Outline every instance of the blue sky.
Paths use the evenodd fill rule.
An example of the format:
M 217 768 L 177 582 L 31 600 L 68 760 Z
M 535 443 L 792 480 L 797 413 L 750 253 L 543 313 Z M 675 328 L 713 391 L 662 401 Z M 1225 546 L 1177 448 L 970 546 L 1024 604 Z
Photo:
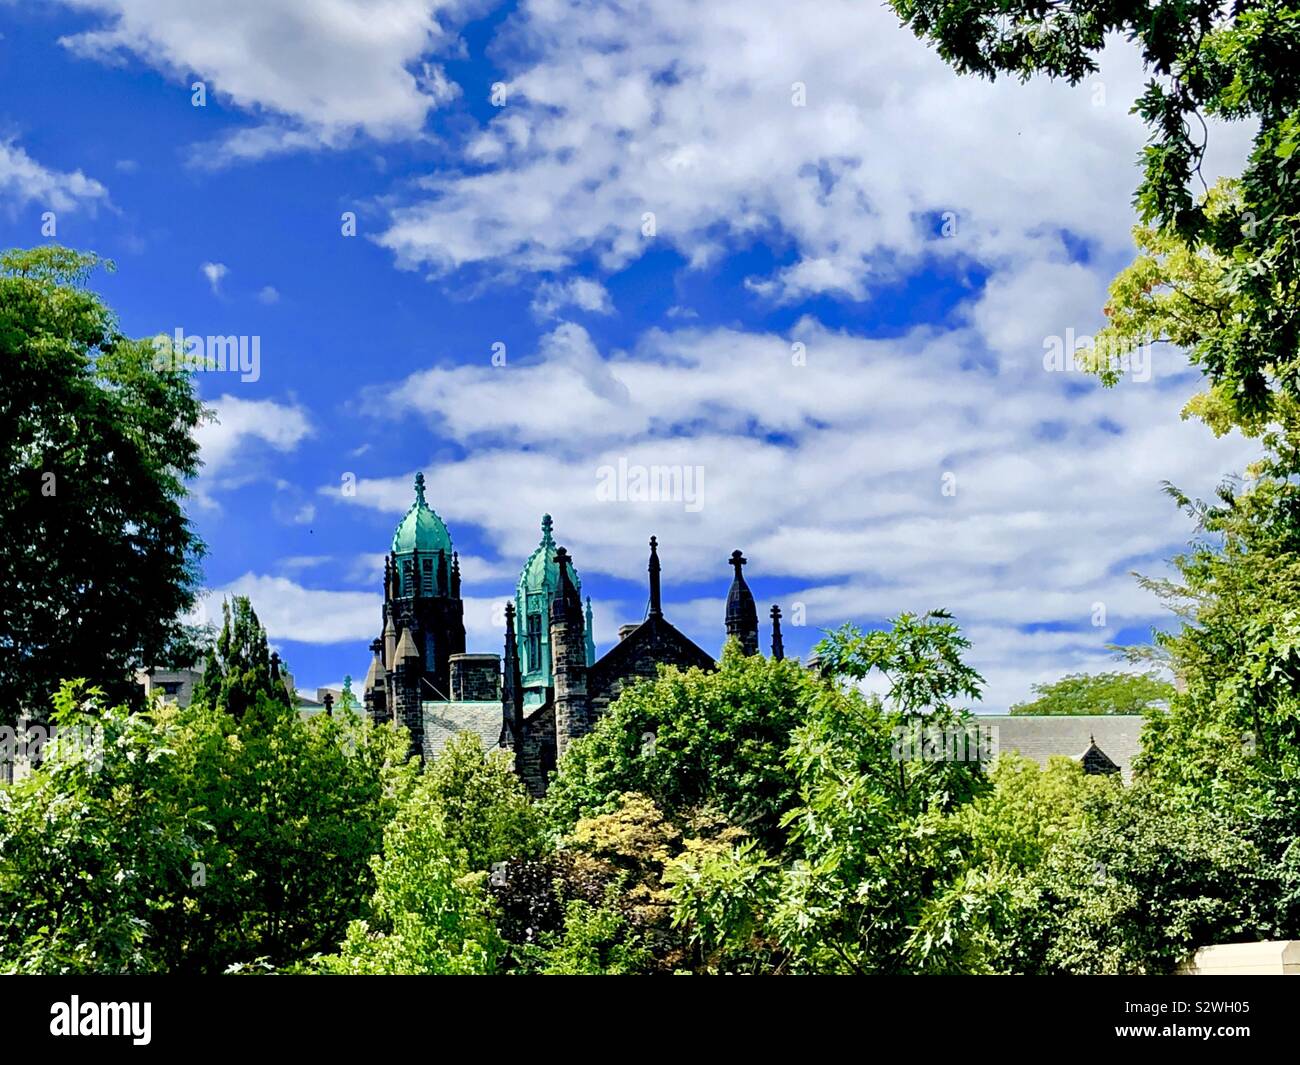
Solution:
M 730 550 L 742 547 L 761 614 L 781 602 L 789 652 L 805 654 L 825 627 L 943 605 L 968 629 L 993 711 L 1025 695 L 1031 683 L 1113 664 L 1105 645 L 1143 638 L 1161 614 L 1129 571 L 1160 572 L 1191 531 L 1158 489 L 1165 478 L 1201 495 L 1250 459 L 1250 446 L 1178 419 L 1197 377 L 1168 349 L 1114 390 L 1043 365 L 1051 338 L 1098 329 L 1107 279 L 1130 256 L 1131 195 L 1142 128 L 1127 112 L 1142 75 L 1121 43 L 1085 86 L 989 84 L 960 79 L 876 6 L 830 0 L 811 19 L 796 6 L 762 2 L 537 2 L 72 0 L 0 7 L 0 244 L 32 246 L 52 211 L 59 242 L 112 257 L 118 270 L 95 280 L 130 333 L 258 336 L 260 375 L 196 374 L 198 390 L 220 419 L 200 432 L 205 461 L 190 511 L 205 541 L 209 612 L 224 593 L 247 593 L 303 688 L 364 674 L 379 615 L 379 561 L 420 469 L 463 557 L 470 649 L 499 650 L 499 610 L 549 511 L 595 602 L 600 647 L 645 610 L 645 540 L 660 537 L 668 616 L 711 652 L 719 647 Z M 602 497 L 602 473 L 624 465 L 698 471 L 698 501 Z M 1214 128 L 1209 172 L 1236 166 L 1250 130 Z

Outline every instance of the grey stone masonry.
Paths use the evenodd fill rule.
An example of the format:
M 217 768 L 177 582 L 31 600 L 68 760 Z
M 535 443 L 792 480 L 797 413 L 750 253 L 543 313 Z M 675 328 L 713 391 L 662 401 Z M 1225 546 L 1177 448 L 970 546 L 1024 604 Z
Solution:
M 485 701 L 499 701 L 501 697 L 501 657 L 491 653 L 462 653 L 449 656 L 451 701 L 462 702 Z

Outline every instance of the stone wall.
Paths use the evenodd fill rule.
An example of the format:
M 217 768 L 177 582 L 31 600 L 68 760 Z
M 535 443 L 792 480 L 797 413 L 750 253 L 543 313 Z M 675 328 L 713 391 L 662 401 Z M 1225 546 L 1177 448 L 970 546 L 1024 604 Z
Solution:
M 557 763 L 554 706 L 550 700 L 525 721 L 523 742 L 516 754 L 516 767 L 529 793 L 535 797 L 545 795 L 547 779 Z
M 498 654 L 465 653 L 451 655 L 449 659 L 451 702 L 501 701 L 501 658 Z

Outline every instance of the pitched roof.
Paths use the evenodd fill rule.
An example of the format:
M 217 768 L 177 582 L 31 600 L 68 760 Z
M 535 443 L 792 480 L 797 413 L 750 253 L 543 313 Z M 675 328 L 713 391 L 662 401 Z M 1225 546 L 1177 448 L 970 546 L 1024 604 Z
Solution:
M 424 720 L 424 756 L 426 760 L 436 757 L 454 736 L 463 732 L 472 732 L 478 735 L 485 750 L 497 747 L 501 734 L 503 721 L 502 705 L 499 701 L 459 702 L 426 701 L 422 704 Z
M 998 751 L 1013 750 L 1043 766 L 1051 755 L 1060 755 L 1079 760 L 1093 745 L 1119 768 L 1127 782 L 1131 777 L 1131 762 L 1140 751 L 1140 734 L 1145 719 L 1140 715 L 975 715 L 978 724 L 996 726 Z
M 685 660 L 687 666 L 696 665 L 703 669 L 713 669 L 716 665 L 715 659 L 678 630 L 661 615 L 652 614 L 624 637 L 592 665 L 588 680 L 589 686 L 605 683 L 606 679 L 623 672 L 631 664 L 628 659 L 635 659 L 638 646 L 650 640 L 676 647 L 679 658 Z

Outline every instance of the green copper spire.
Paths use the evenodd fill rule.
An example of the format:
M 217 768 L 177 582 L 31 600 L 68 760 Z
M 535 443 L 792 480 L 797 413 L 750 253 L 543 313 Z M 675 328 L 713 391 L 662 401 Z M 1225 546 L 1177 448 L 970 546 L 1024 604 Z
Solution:
M 551 515 L 543 514 L 541 522 L 541 540 L 524 565 L 517 585 L 516 602 L 518 641 L 526 704 L 530 709 L 544 701 L 546 688 L 553 684 L 549 630 L 550 604 L 558 586 L 559 570 L 555 560 L 556 548 Z M 569 566 L 569 577 L 576 590 L 581 591 L 581 580 L 575 567 Z M 589 659 L 594 659 L 594 646 L 588 652 Z
M 444 551 L 449 559 L 452 551 L 452 541 L 445 523 L 428 505 L 425 499 L 425 485 L 423 473 L 417 473 L 415 479 L 415 500 L 395 530 L 391 550 L 399 555 L 408 554 L 416 550 L 426 557 L 432 557 L 440 550 Z

